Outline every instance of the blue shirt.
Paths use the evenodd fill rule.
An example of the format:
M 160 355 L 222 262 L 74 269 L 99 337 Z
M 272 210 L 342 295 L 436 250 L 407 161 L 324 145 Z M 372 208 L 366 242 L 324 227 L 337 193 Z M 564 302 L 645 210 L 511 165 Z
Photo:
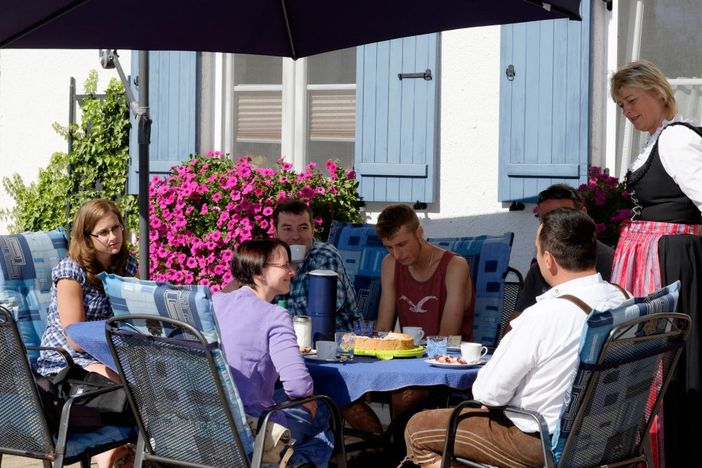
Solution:
M 85 314 L 85 321 L 104 320 L 112 316 L 112 310 L 108 298 L 103 290 L 96 287 L 88 281 L 86 270 L 72 258 L 68 257 L 60 261 L 52 271 L 51 303 L 48 309 L 47 322 L 40 346 L 61 348 L 68 351 L 75 363 L 83 367 L 99 362 L 87 353 L 75 351 L 68 343 L 59 317 L 57 299 L 57 290 L 56 286 L 59 280 L 66 279 L 75 280 L 81 286 L 83 293 L 83 306 Z M 56 352 L 42 351 L 37 363 L 37 371 L 43 375 L 55 374 L 64 368 L 66 364 L 65 360 Z M 135 257 L 130 253 L 125 270 L 125 276 L 134 276 L 137 269 L 137 262 Z

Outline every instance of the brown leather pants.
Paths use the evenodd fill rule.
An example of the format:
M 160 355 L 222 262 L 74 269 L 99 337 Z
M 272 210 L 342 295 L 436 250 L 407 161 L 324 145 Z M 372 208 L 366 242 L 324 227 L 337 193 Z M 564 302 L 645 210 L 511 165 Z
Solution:
M 454 455 L 474 461 L 500 467 L 514 467 L 543 466 L 544 460 L 540 441 L 537 434 L 522 433 L 506 416 L 499 412 L 490 412 L 484 408 L 467 408 L 461 413 L 463 417 L 459 422 L 455 440 Z M 443 451 L 451 409 L 421 411 L 409 420 L 405 432 L 408 458 L 419 464 L 430 464 L 439 460 Z

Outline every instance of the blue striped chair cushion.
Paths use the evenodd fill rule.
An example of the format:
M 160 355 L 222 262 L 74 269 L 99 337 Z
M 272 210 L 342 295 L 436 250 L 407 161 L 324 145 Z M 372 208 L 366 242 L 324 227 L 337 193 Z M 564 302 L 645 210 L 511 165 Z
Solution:
M 488 346 L 495 346 L 498 336 L 504 292 L 504 279 L 509 263 L 514 234 L 510 231 L 501 235 L 493 236 L 484 235 L 471 237 L 437 238 L 428 238 L 429 242 L 462 256 L 468 261 L 475 292 L 475 301 L 473 331 L 473 341 L 480 342 Z
M 197 285 L 175 285 L 129 277 L 123 277 L 103 272 L 99 276 L 103 282 L 105 291 L 109 299 L 114 316 L 120 316 L 130 314 L 151 314 L 175 319 L 188 323 L 200 331 L 210 343 L 217 341 L 217 334 L 213 316 L 211 294 L 209 287 Z
M 65 458 L 71 458 L 77 456 L 92 448 L 97 447 L 113 442 L 121 441 L 131 437 L 136 437 L 138 429 L 136 426 L 129 426 L 107 425 L 89 433 L 69 433 L 67 438 Z
M 47 232 L 31 232 L 15 235 L 0 235 L 0 252 L 3 256 L 0 260 L 0 304 L 12 312 L 17 323 L 22 338 L 26 346 L 39 346 L 45 327 L 48 307 L 51 301 L 51 289 L 52 285 L 51 270 L 66 256 L 68 244 L 64 229 L 60 228 Z M 38 357 L 38 353 L 32 352 L 29 357 L 34 365 Z
M 374 321 L 377 317 L 381 290 L 380 283 L 380 274 L 382 261 L 387 252 L 375 231 L 374 224 L 357 224 L 334 221 L 330 229 L 329 242 L 336 247 L 344 261 L 347 273 L 356 290 L 359 310 L 365 319 Z
M 632 319 L 655 313 L 676 311 L 680 282 L 678 281 L 657 291 L 645 297 L 631 298 L 615 308 L 604 311 L 593 310 L 586 321 L 579 349 L 580 363 L 587 365 L 596 364 L 600 356 L 604 344 L 612 329 L 618 325 Z M 579 367 L 571 392 L 566 398 L 559 423 L 552 437 L 554 458 L 557 463 L 563 451 L 567 439 L 570 435 L 576 414 L 580 408 L 581 396 L 589 383 L 592 372 L 586 368 Z M 608 421 L 606 417 L 616 418 L 618 413 L 614 411 L 608 413 L 604 411 L 597 415 L 602 424 L 588 426 L 597 428 L 598 433 L 592 435 L 589 449 L 595 451 L 601 451 L 602 447 L 594 441 L 602 440 L 606 443 L 604 427 L 616 427 L 616 420 Z M 588 436 L 582 432 L 588 430 L 584 425 L 580 432 L 580 437 Z M 582 447 L 578 450 L 588 450 Z M 612 381 L 613 385 L 617 383 Z

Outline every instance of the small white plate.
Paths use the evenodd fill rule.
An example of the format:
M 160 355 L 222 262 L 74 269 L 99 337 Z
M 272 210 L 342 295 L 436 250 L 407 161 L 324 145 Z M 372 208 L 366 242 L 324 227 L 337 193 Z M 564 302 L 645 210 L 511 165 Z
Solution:
M 435 367 L 446 368 L 462 369 L 469 368 L 485 364 L 487 361 L 487 359 L 482 359 L 478 361 L 464 364 L 458 363 L 446 363 L 438 362 L 433 359 L 427 359 L 423 361 Z
M 303 357 L 316 355 L 317 354 L 317 350 L 315 349 L 311 349 L 309 352 L 301 353 Z

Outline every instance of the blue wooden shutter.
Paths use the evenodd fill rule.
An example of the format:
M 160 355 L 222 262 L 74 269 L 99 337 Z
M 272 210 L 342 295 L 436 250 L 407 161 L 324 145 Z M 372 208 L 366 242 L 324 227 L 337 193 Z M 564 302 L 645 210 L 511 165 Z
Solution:
M 576 187 L 586 180 L 589 157 L 589 140 L 590 0 L 583 0 L 581 4 L 582 22 L 563 20 L 552 20 L 501 26 L 500 128 L 499 153 L 500 162 L 499 197 L 500 201 L 534 201 L 539 191 L 554 183 L 564 182 Z M 513 80 L 508 79 L 506 69 L 511 65 L 515 68 Z
M 355 168 L 360 181 L 359 194 L 367 201 L 400 202 L 434 202 L 437 119 L 438 63 L 438 34 L 429 34 L 366 45 L 357 48 L 357 77 L 355 161 Z M 431 69 L 432 79 L 415 78 L 399 80 L 398 73 L 422 73 Z
M 150 168 L 150 176 L 167 174 L 170 167 L 188 159 L 189 155 L 196 152 L 197 144 L 197 106 L 196 102 L 197 82 L 197 52 L 151 51 L 149 58 L 149 90 L 150 112 L 153 121 L 151 133 L 151 142 L 149 150 Z M 132 117 L 130 133 L 130 152 L 129 193 L 138 193 L 138 147 L 136 125 Z M 132 76 L 138 76 L 138 54 L 135 50 L 132 54 Z M 138 90 L 133 86 L 133 91 L 138 97 Z

